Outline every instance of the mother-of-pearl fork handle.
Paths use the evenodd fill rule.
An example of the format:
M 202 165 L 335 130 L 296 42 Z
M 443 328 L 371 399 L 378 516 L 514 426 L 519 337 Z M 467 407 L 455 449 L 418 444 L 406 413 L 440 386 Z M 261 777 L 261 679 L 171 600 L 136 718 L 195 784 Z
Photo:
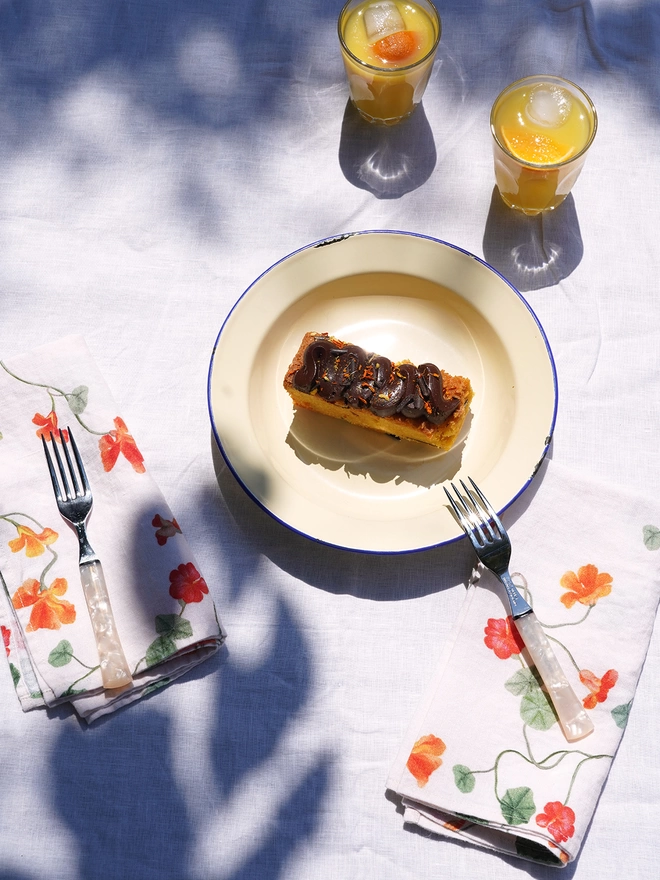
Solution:
M 583 738 L 594 730 L 593 724 L 565 676 L 546 635 L 533 612 L 514 620 L 514 621 L 534 664 L 546 687 L 557 714 L 566 739 L 570 742 Z
M 116 628 L 101 563 L 95 560 L 94 562 L 80 564 L 81 581 L 95 636 L 104 689 L 116 689 L 131 683 L 132 676 L 125 657 Z

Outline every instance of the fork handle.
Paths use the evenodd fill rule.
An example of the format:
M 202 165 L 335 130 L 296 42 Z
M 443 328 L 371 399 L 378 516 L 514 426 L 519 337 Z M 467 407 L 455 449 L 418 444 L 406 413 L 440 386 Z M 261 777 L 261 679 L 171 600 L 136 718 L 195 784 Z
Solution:
M 566 739 L 570 742 L 583 738 L 594 730 L 593 724 L 565 676 L 546 635 L 534 613 L 530 612 L 514 621 L 534 664 L 546 687 L 549 696 L 553 704 Z
M 102 567 L 99 560 L 79 565 L 83 590 L 91 620 L 98 652 L 103 685 L 107 689 L 114 689 L 124 687 L 132 682 L 132 676 L 125 657 L 116 628 Z

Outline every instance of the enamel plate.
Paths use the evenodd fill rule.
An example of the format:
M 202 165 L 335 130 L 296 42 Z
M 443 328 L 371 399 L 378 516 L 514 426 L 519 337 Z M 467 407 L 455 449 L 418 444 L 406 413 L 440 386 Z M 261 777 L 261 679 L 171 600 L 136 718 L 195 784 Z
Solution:
M 314 540 L 350 550 L 380 553 L 403 553 L 434 547 L 456 540 L 463 534 L 449 509 L 442 484 L 471 475 L 496 509 L 503 510 L 528 486 L 547 450 L 555 423 L 557 398 L 556 371 L 545 334 L 527 302 L 503 277 L 476 256 L 442 241 L 404 232 L 372 231 L 351 234 L 311 244 L 276 263 L 252 284 L 233 307 L 218 336 L 211 361 L 208 386 L 209 409 L 215 437 L 228 466 L 255 501 L 284 525 Z M 282 380 L 307 331 L 327 333 L 397 361 L 432 362 L 451 374 L 469 377 L 475 392 L 471 412 L 455 447 L 446 453 L 420 443 L 402 441 L 304 410 L 295 410 Z

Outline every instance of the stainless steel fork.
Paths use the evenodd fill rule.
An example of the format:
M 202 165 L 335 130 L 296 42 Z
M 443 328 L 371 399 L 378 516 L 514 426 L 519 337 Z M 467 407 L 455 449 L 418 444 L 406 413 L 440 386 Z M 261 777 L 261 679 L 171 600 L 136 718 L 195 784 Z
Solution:
M 42 435 L 43 446 L 59 511 L 62 516 L 75 529 L 79 543 L 79 566 L 84 595 L 90 616 L 96 642 L 104 689 L 114 689 L 124 687 L 132 682 L 132 677 L 118 636 L 101 564 L 89 543 L 86 531 L 86 524 L 92 508 L 93 498 L 83 464 L 71 430 L 67 427 L 67 435 L 60 429 L 58 435 L 66 463 L 59 451 L 57 441 L 51 432 L 49 445 Z M 69 450 L 69 445 L 73 453 L 73 459 Z
M 566 739 L 571 742 L 583 738 L 592 732 L 595 727 L 566 678 L 546 636 L 531 607 L 520 594 L 512 580 L 508 570 L 511 553 L 511 543 L 506 531 L 496 512 L 473 480 L 468 477 L 472 490 L 461 479 L 462 495 L 452 482 L 455 497 L 445 488 L 445 492 L 460 524 L 471 542 L 480 561 L 499 578 L 506 591 L 514 623 L 545 686 L 553 704 Z

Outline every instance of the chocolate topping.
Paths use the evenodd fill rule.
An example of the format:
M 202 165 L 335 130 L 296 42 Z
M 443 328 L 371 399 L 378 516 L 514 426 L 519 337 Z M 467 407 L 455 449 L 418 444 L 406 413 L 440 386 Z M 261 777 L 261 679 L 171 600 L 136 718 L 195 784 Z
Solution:
M 393 366 L 389 359 L 373 353 L 368 354 L 359 346 L 347 344 L 341 347 L 326 337 L 317 337 L 305 350 L 302 365 L 293 376 L 292 383 L 298 390 L 308 393 L 316 392 L 328 402 L 341 402 L 357 410 L 367 408 L 376 415 L 385 418 L 397 414 L 410 419 L 423 418 L 435 425 L 443 423 L 461 405 L 457 397 L 444 398 L 441 371 L 431 362 L 416 367 L 412 364 L 404 363 Z

